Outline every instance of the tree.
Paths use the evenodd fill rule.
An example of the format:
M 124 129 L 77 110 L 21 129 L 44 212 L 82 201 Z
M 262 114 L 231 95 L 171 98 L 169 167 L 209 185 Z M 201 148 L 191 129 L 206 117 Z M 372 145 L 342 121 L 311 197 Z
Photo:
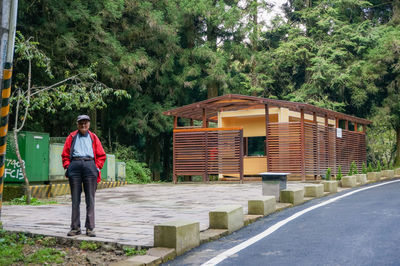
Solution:
M 32 64 L 34 63 L 37 68 L 44 68 L 49 78 L 54 78 L 51 72 L 50 59 L 37 47 L 39 43 L 32 40 L 32 37 L 27 39 L 18 31 L 16 39 L 15 51 L 17 55 L 16 64 L 26 62 L 28 66 L 26 85 L 25 90 L 18 86 L 14 91 L 10 101 L 16 103 L 13 136 L 16 149 L 16 154 L 24 177 L 26 198 L 27 204 L 30 204 L 31 198 L 31 192 L 29 186 L 29 181 L 26 173 L 25 166 L 21 156 L 18 144 L 18 133 L 22 130 L 29 115 L 30 109 L 40 109 L 45 107 L 47 112 L 55 112 L 57 105 L 63 105 L 63 108 L 80 108 L 90 106 L 93 108 L 101 108 L 105 105 L 104 98 L 113 94 L 120 97 L 122 96 L 129 97 L 125 91 L 118 90 L 114 90 L 97 81 L 94 73 L 90 71 L 78 73 L 65 78 L 50 85 L 40 86 L 32 86 Z M 20 116 L 20 108 L 24 110 Z M 23 76 L 20 72 L 19 79 Z M 75 99 L 75 101 L 70 100 Z

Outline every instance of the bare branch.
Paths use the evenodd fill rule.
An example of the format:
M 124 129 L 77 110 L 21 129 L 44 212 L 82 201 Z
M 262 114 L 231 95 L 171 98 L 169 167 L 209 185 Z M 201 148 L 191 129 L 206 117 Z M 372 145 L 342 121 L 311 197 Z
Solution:
M 82 74 L 78 74 L 73 76 L 58 82 L 50 86 L 44 87 L 43 89 L 35 91 L 35 92 L 30 95 L 33 96 L 44 91 L 52 89 L 70 80 L 74 80 L 79 76 Z M 35 87 L 31 89 L 37 88 L 39 87 Z

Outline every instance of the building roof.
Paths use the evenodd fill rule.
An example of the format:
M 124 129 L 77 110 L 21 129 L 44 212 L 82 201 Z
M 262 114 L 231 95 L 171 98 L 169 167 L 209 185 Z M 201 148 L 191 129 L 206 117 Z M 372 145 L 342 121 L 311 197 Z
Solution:
M 231 94 L 220 96 L 202 101 L 183 106 L 163 112 L 163 114 L 173 116 L 197 120 L 202 120 L 203 116 L 203 109 L 205 109 L 205 113 L 207 120 L 217 122 L 217 114 L 221 111 L 232 111 L 246 109 L 260 109 L 265 108 L 265 105 L 269 105 L 269 107 L 283 107 L 293 111 L 300 111 L 303 109 L 305 113 L 315 113 L 320 116 L 328 115 L 328 118 L 334 118 L 367 125 L 372 123 L 371 121 L 353 116 L 338 112 L 314 106 L 309 104 L 264 98 L 259 97 Z

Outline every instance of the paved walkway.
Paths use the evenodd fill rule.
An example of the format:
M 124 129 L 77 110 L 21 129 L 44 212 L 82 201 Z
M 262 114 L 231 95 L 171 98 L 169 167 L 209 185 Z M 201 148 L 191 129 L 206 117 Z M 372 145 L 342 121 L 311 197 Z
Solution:
M 157 184 L 135 185 L 99 190 L 96 195 L 96 224 L 97 240 L 146 247 L 153 246 L 153 226 L 159 224 L 170 221 L 179 220 L 200 221 L 200 231 L 207 229 L 209 224 L 208 212 L 220 205 L 241 204 L 244 208 L 244 212 L 247 213 L 247 201 L 262 194 L 261 182 L 251 182 L 243 184 L 222 184 L 218 183 L 206 184 Z M 15 231 L 26 231 L 34 233 L 56 236 L 66 236 L 69 229 L 71 211 L 70 196 L 62 196 L 55 198 L 59 204 L 36 206 L 17 206 L 3 205 L 1 218 L 5 229 Z M 85 210 L 84 198 L 82 198 L 81 215 L 82 226 L 84 224 Z M 287 187 L 302 186 L 297 183 L 290 183 Z M 87 239 L 85 235 L 77 237 L 79 239 Z

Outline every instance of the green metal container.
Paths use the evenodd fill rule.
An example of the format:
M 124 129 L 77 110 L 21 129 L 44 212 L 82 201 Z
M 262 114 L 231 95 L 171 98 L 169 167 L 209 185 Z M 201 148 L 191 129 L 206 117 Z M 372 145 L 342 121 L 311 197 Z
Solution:
M 49 181 L 55 182 L 54 181 L 60 182 L 63 181 L 67 182 L 68 180 L 65 176 L 65 171 L 62 164 L 62 158 L 61 156 L 64 145 L 65 144 L 58 143 L 54 143 L 49 145 Z
M 106 159 L 104 163 L 103 168 L 101 170 L 101 177 L 102 181 L 107 181 L 107 175 L 108 167 L 107 167 L 108 165 L 107 156 Z
M 116 162 L 115 173 L 117 182 L 118 181 L 125 181 L 126 179 L 126 163 L 124 162 Z
M 101 171 L 101 174 L 102 180 L 109 181 L 115 181 L 115 155 L 107 154 L 106 155 L 106 160 L 103 167 Z
M 21 156 L 24 163 L 28 179 L 31 182 L 42 182 L 49 181 L 49 133 L 29 132 L 22 131 L 18 135 L 18 143 Z M 13 136 L 13 132 L 9 132 L 7 139 L 7 146 L 5 166 L 5 177 L 4 181 L 7 183 L 20 183 L 24 182 L 23 174 L 16 155 L 16 148 Z

